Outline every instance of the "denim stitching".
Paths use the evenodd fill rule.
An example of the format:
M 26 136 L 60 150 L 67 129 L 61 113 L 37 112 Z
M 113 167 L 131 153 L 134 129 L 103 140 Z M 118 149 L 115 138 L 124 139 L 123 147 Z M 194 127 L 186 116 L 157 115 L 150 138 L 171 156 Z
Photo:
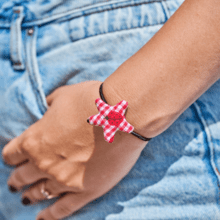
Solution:
M 20 37 L 21 38 L 20 41 L 20 47 L 19 49 L 18 47 L 17 46 L 18 53 L 18 57 L 20 64 L 21 62 L 21 67 L 20 65 L 19 69 L 24 69 L 23 51 L 24 48 L 22 48 L 23 45 L 22 40 L 22 32 L 21 28 L 22 22 L 24 18 L 24 16 L 23 7 L 19 7 L 20 12 L 18 16 L 19 18 L 19 22 L 17 26 L 18 31 L 17 34 L 19 35 L 20 34 L 19 38 Z M 19 45 L 18 37 L 18 35 L 17 37 L 17 45 Z M 20 52 L 19 54 L 19 50 L 20 49 Z M 18 20 L 17 21 L 18 23 Z
M 12 63 L 14 59 L 12 58 L 14 57 L 13 54 L 13 46 L 15 46 L 11 44 L 13 44 L 13 41 L 14 37 L 13 39 L 14 35 L 14 31 L 11 31 L 10 29 L 10 35 L 11 33 L 10 39 L 11 37 L 10 42 L 10 54 L 11 52 L 10 56 Z M 14 20 L 13 18 L 11 25 L 12 23 L 12 27 L 9 29 L 13 28 L 14 24 Z
M 15 31 L 16 37 L 16 50 L 18 59 L 18 63 L 20 61 L 21 62 L 20 58 L 19 60 L 19 55 L 18 42 L 18 37 L 19 29 L 18 24 L 19 26 L 18 21 L 19 17 L 17 14 L 16 18 L 17 16 L 15 24 L 16 26 L 15 27 L 17 31 Z
M 11 46 L 12 49 L 11 50 L 12 54 L 11 59 L 12 59 L 13 67 L 15 70 L 19 70 L 24 68 L 24 66 L 22 56 L 22 42 L 20 46 L 21 46 L 20 51 L 19 49 L 19 41 L 18 37 L 21 30 L 19 30 L 19 25 L 21 24 L 23 18 L 20 17 L 24 15 L 18 14 L 13 14 L 12 27 L 11 36 L 12 42 L 9 43 L 13 44 Z M 14 52 L 13 48 L 15 47 L 16 53 L 15 57 L 13 53 Z M 18 62 L 22 64 L 19 66 L 16 65 L 17 61 Z M 14 41 L 15 38 L 15 43 Z M 21 21 L 19 21 L 20 19 Z
M 220 173 L 214 161 L 214 145 L 213 147 L 211 132 L 203 116 L 200 108 L 196 101 L 192 104 L 194 105 L 201 122 L 203 126 L 205 133 L 206 138 L 207 140 L 207 144 L 209 148 L 210 158 L 210 164 L 213 170 L 213 171 L 217 178 L 218 196 L 219 202 L 220 200 Z
M 21 25 L 22 20 L 20 21 L 18 21 L 18 19 L 22 19 L 20 13 L 17 20 L 17 27 L 16 25 L 17 31 L 17 49 L 18 59 L 21 64 L 21 66 L 23 66 L 22 53 L 22 37 L 20 34 L 21 40 L 20 44 L 21 42 L 20 47 L 19 49 L 18 45 L 19 47 L 19 41 L 18 36 L 19 38 L 19 33 L 21 33 L 21 28 L 19 31 L 19 25 Z M 19 50 L 20 48 L 20 52 Z
M 62 21 L 67 21 L 67 20 L 83 16 L 101 12 L 111 10 L 128 7 L 132 6 L 136 6 L 144 4 L 159 3 L 165 0 L 155 0 L 153 1 L 147 2 L 133 3 L 133 4 L 131 3 L 127 5 L 121 6 L 112 6 L 112 2 L 111 4 L 106 4 L 105 7 L 107 7 L 111 6 L 111 9 L 97 9 L 96 11 L 88 13 L 88 11 L 86 14 L 86 11 L 91 10 L 91 8 L 82 10 L 82 11 L 79 12 L 83 14 L 77 15 L 73 15 L 77 9 L 73 9 L 65 12 L 56 14 L 51 17 L 48 16 L 43 18 L 38 19 L 26 22 L 25 21 L 22 25 L 23 28 L 32 26 L 37 25 L 41 26 L 47 23 L 49 23 L 59 19 L 62 19 Z M 7 25 L 2 24 L 1 23 L 2 27 L 7 27 Z M 92 8 L 93 9 L 94 9 L 99 6 L 96 6 Z M 55 17 L 58 16 L 60 17 Z M 78 11 L 77 13 L 79 13 Z M 65 18 L 66 17 L 68 18 Z
M 169 17 L 171 17 L 171 13 L 168 3 L 167 5 L 167 0 L 164 0 L 164 4 L 165 4 L 167 9 L 169 13 Z
M 153 3 L 157 2 L 162 4 L 161 5 L 165 19 L 164 21 L 160 23 L 158 22 L 154 24 L 150 24 L 142 26 L 135 27 L 131 28 L 129 28 L 118 30 L 109 31 L 105 33 L 96 34 L 82 38 L 76 39 L 78 40 L 73 40 L 71 36 L 71 32 L 69 28 L 70 38 L 72 42 L 75 42 L 82 39 L 86 39 L 91 37 L 103 35 L 111 33 L 116 33 L 122 31 L 128 30 L 132 30 L 137 28 L 148 27 L 153 26 L 162 25 L 169 19 L 162 3 L 163 2 L 167 0 L 162 0 L 164 1 L 156 1 L 148 2 L 134 3 L 132 6 L 137 6 L 145 4 Z M 106 11 L 109 11 L 117 9 L 122 8 L 130 7 L 131 5 L 127 5 L 119 7 L 105 9 L 99 11 L 93 12 L 86 14 L 83 15 L 85 17 L 92 15 L 90 14 L 95 14 L 102 13 Z M 82 17 L 82 15 L 79 15 L 71 19 L 75 19 L 79 17 Z M 70 23 L 70 19 L 68 19 L 69 23 Z M 70 24 L 69 26 L 70 29 Z
M 13 17 L 12 24 L 11 39 L 12 39 L 11 46 L 11 54 L 12 52 L 11 57 L 13 64 L 14 67 L 15 64 L 14 63 L 17 62 L 16 56 L 14 56 L 14 47 L 16 47 L 16 52 L 18 52 L 17 43 L 18 43 L 17 40 L 17 33 L 15 29 L 16 25 L 17 27 L 16 23 L 17 19 L 17 15 L 14 14 Z M 16 42 L 14 45 L 14 38 L 16 38 Z
M 33 49 L 33 36 L 30 36 L 28 40 L 29 40 L 30 44 L 28 49 L 30 50 L 29 53 L 30 51 L 30 56 L 29 60 L 30 62 L 29 63 L 31 68 L 29 70 L 29 66 L 27 64 L 27 67 L 29 74 L 31 80 L 30 81 L 33 87 L 34 92 L 36 97 L 37 102 L 42 114 L 44 114 L 46 111 L 47 110 L 45 106 L 38 88 L 38 81 L 35 74 L 33 62 L 33 58 L 31 52 L 32 47 Z M 34 32 L 36 31 L 34 27 L 33 30 L 34 28 Z
M 159 25 L 161 25 L 165 24 L 166 21 L 162 23 L 159 23 L 151 25 L 140 26 L 131 28 L 118 30 L 114 31 L 110 31 L 106 33 L 104 33 L 88 36 L 89 37 L 80 38 L 76 40 L 72 40 L 71 35 L 70 38 L 72 41 L 70 42 L 78 42 L 76 41 L 87 39 L 93 37 L 104 35 L 108 34 L 117 33 L 122 31 L 126 31 L 133 30 L 139 28 L 151 27 Z
M 192 104 L 194 105 L 201 122 L 204 128 L 205 133 L 207 141 L 207 144 L 209 148 L 210 154 L 210 163 L 214 173 L 215 173 L 216 176 L 218 181 L 218 185 L 220 185 L 220 177 L 219 172 L 214 161 L 214 145 L 213 147 L 211 132 L 203 116 L 200 108 L 196 101 Z
M 39 86 L 36 74 L 34 67 L 33 61 L 33 57 L 31 60 L 31 64 L 33 72 L 32 72 L 35 79 L 34 83 L 35 81 L 37 85 L 35 85 L 34 90 L 36 90 L 37 94 L 37 97 L 36 97 L 38 101 L 40 101 L 41 106 L 40 107 L 43 114 L 45 113 L 47 109 L 44 104 L 43 97 L 42 97 L 40 92 L 39 90 Z M 33 45 L 34 35 L 31 40 L 31 43 L 32 47 L 30 48 L 33 48 Z M 36 33 L 36 28 L 34 28 L 34 32 L 36 35 L 35 31 Z
M 170 14 L 168 15 L 165 8 L 165 5 L 166 5 L 166 8 L 167 8 L 166 0 L 163 1 L 163 2 L 161 2 L 161 5 L 165 16 L 165 21 L 167 21 L 169 18 L 170 17 Z M 165 5 L 164 4 L 165 4 Z
M 133 6 L 136 6 L 144 4 L 149 4 L 158 2 L 159 3 L 166 0 L 151 0 L 153 1 L 144 2 L 134 3 L 136 2 L 127 4 L 129 5 L 119 6 L 113 6 L 114 3 L 111 2 L 110 4 L 105 4 L 105 8 L 107 6 L 111 6 L 111 9 L 104 9 L 95 11 L 87 14 L 88 15 L 96 13 L 98 13 L 111 10 Z M 28 24 L 33 22 L 40 21 L 44 20 L 48 18 L 53 19 L 51 18 L 60 15 L 60 17 L 59 18 L 55 18 L 52 20 L 56 20 L 64 17 L 69 15 L 65 15 L 67 14 L 71 15 L 76 10 L 81 8 L 75 8 L 61 13 L 55 14 L 51 17 L 49 16 L 39 19 L 33 20 L 30 22 L 28 22 L 24 23 L 28 25 Z M 87 10 L 91 10 L 91 8 L 89 8 L 90 9 L 85 9 L 81 11 L 83 14 L 76 17 L 84 16 L 84 14 Z M 95 4 L 93 8 L 99 7 L 96 5 Z M 118 4 L 126 2 L 126 1 L 122 2 L 119 2 Z M 85 7 L 80 7 L 83 8 Z M 63 16 L 61 15 L 64 14 Z M 52 21 L 47 21 L 50 22 Z M 75 18 L 74 16 L 73 18 Z
M 52 15 L 54 16 L 49 17 L 49 16 L 34 20 L 26 22 L 25 21 L 22 25 L 23 28 L 26 28 L 38 25 L 39 26 L 41 26 L 54 21 L 57 20 L 61 19 L 62 21 L 60 22 L 64 22 L 68 20 L 83 16 L 92 14 L 107 11 L 122 8 L 136 6 L 144 4 L 159 3 L 160 3 L 167 0 L 151 0 L 153 1 L 145 2 L 135 3 L 122 6 L 115 6 L 110 9 L 107 9 L 97 10 L 93 12 L 86 14 L 86 11 L 90 10 L 91 8 L 80 11 L 82 14 L 73 16 L 72 14 L 77 13 L 73 11 L 75 11 L 81 8 L 77 8 L 73 9 L 60 13 Z M 10 24 L 0 23 L 0 28 L 10 28 Z M 112 6 L 112 2 L 111 4 L 106 4 L 105 7 Z M 99 6 L 95 5 L 96 6 L 92 8 L 93 9 Z M 122 2 L 121 2 L 117 4 L 124 3 Z M 78 12 L 79 14 L 79 10 Z

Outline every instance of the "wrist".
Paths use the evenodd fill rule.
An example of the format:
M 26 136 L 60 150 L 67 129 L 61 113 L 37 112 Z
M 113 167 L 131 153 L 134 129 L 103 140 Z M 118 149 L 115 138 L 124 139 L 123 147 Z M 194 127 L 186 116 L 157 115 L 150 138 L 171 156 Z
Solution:
M 104 81 L 103 86 L 103 93 L 108 104 L 113 106 L 119 102 L 119 101 L 124 100 L 128 102 L 128 106 L 126 114 L 126 120 L 134 127 L 134 131 L 139 134 L 145 137 L 150 138 L 154 137 L 158 135 L 167 129 L 178 117 L 180 115 L 177 110 L 174 109 L 158 108 L 159 105 L 152 105 L 153 99 L 152 95 L 149 99 L 145 98 L 141 100 L 141 96 L 137 89 L 131 89 L 125 88 L 125 85 L 118 86 L 115 80 L 112 80 L 110 77 Z M 148 108 L 146 108 L 146 104 L 141 103 L 143 102 L 147 103 Z M 140 95 L 140 97 L 137 96 Z
M 87 122 L 92 125 L 101 126 L 103 127 L 105 140 L 110 143 L 112 143 L 114 139 L 115 133 L 118 130 L 127 133 L 131 134 L 137 138 L 138 139 L 145 142 L 149 141 L 152 138 L 145 137 L 140 134 L 135 130 L 134 131 L 134 126 L 127 122 L 125 115 L 128 105 L 128 104 L 125 100 L 121 100 L 115 105 L 109 105 L 107 101 L 104 96 L 102 89 L 103 85 L 103 83 L 98 83 L 99 89 L 99 97 L 97 97 L 97 86 L 94 87 L 96 91 L 95 92 L 96 96 L 95 101 L 95 103 L 99 112 L 100 113 L 90 116 L 87 120 Z M 93 93 L 92 90 L 91 93 Z
M 164 131 L 197 99 L 213 84 L 219 79 L 219 56 L 220 52 L 215 48 L 219 48 L 219 32 L 218 28 L 219 16 L 217 8 L 212 6 L 215 0 L 210 3 L 206 1 L 192 1 L 188 0 L 182 4 L 180 8 L 175 13 L 152 38 L 135 54 L 125 62 L 111 75 L 104 81 L 103 91 L 107 101 L 112 106 L 122 99 L 128 101 L 128 110 L 126 114 L 127 121 L 133 125 L 137 131 L 142 135 L 150 138 L 158 135 Z

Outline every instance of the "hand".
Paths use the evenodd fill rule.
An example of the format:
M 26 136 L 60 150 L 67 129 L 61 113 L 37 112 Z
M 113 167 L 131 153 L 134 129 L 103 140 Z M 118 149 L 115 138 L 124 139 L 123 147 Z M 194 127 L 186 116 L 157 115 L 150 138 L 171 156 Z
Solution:
M 45 189 L 53 195 L 61 196 L 58 201 L 37 215 L 37 220 L 41 218 L 48 220 L 61 219 L 70 215 L 93 200 L 103 195 L 116 185 L 130 170 L 137 160 L 146 143 L 142 141 L 130 134 L 118 131 L 115 136 L 114 142 L 110 144 L 104 140 L 103 129 L 102 127 L 93 126 L 87 123 L 87 118 L 98 113 L 95 103 L 95 99 L 99 97 L 99 87 L 102 82 L 96 81 L 90 81 L 78 84 L 60 87 L 47 97 L 49 107 L 43 118 L 28 128 L 24 133 L 7 144 L 3 150 L 3 157 L 6 163 L 17 166 L 8 181 L 8 184 L 14 186 L 17 190 L 21 190 L 24 186 L 32 184 L 30 188 L 22 193 L 22 197 L 28 197 L 32 205 L 46 198 L 40 193 L 43 182 L 45 185 Z

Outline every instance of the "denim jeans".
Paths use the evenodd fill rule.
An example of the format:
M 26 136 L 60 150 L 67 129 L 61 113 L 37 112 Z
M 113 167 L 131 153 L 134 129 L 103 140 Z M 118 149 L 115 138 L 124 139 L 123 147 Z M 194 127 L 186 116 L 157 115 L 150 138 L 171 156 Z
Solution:
M 111 74 L 125 61 L 145 44 L 163 25 L 178 8 L 184 0 L 86 0 L 82 1 L 74 0 L 34 0 L 30 1 L 22 0 L 0 0 L 0 150 L 12 139 L 20 134 L 32 124 L 41 119 L 48 108 L 45 97 L 57 88 L 64 85 L 74 84 L 89 80 L 98 80 L 103 81 Z M 134 167 L 113 189 L 103 196 L 90 203 L 66 219 L 73 220 L 145 220 L 184 219 L 215 220 L 220 219 L 220 193 L 219 189 L 220 173 L 220 80 L 213 85 L 189 107 L 180 116 L 166 131 L 154 138 L 146 145 Z M 3 164 L 0 158 L 0 220 L 34 220 L 38 212 L 53 203 L 58 199 L 47 200 L 32 206 L 26 207 L 21 204 L 21 192 L 13 194 L 8 191 L 7 180 L 14 168 Z

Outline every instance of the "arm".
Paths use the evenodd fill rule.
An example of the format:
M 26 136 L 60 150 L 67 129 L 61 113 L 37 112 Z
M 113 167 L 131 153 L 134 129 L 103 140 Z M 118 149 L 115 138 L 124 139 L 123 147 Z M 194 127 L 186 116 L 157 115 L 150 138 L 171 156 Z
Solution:
M 110 105 L 114 105 L 123 99 L 128 101 L 127 121 L 131 123 L 137 132 L 147 137 L 153 137 L 158 135 L 168 128 L 179 116 L 188 107 L 197 99 L 213 84 L 219 79 L 220 75 L 219 67 L 220 63 L 220 2 L 216 0 L 212 0 L 208 1 L 204 0 L 186 0 L 160 30 L 155 34 L 153 38 L 136 53 L 124 63 L 110 76 L 105 81 L 103 87 L 103 92 L 107 101 Z
M 67 217 L 90 202 L 103 195 L 118 183 L 133 167 L 146 143 L 131 135 L 121 132 L 117 133 L 114 141 L 111 145 L 103 140 L 103 128 L 89 125 L 85 120 L 90 116 L 98 113 L 94 100 L 99 97 L 99 87 L 101 82 L 91 81 L 74 85 L 61 87 L 47 97 L 49 108 L 43 118 L 34 124 L 21 135 L 13 140 L 4 148 L 2 153 L 6 162 L 11 165 L 23 164 L 16 168 L 8 180 L 8 184 L 20 190 L 26 185 L 36 184 L 22 193 L 22 197 L 28 197 L 33 204 L 45 199 L 40 192 L 42 185 L 41 178 L 47 178 L 45 187 L 53 196 L 64 192 L 68 192 L 51 206 L 40 212 L 36 218 L 53 219 Z M 109 105 L 114 105 L 123 99 L 129 102 L 129 107 L 126 118 L 135 128 L 137 132 L 148 137 L 156 136 L 163 131 L 194 101 L 219 78 L 218 68 L 219 64 L 220 46 L 218 26 L 220 22 L 218 11 L 219 3 L 213 0 L 186 0 L 174 15 L 148 43 L 138 52 L 117 69 L 110 77 L 105 80 L 103 91 Z

